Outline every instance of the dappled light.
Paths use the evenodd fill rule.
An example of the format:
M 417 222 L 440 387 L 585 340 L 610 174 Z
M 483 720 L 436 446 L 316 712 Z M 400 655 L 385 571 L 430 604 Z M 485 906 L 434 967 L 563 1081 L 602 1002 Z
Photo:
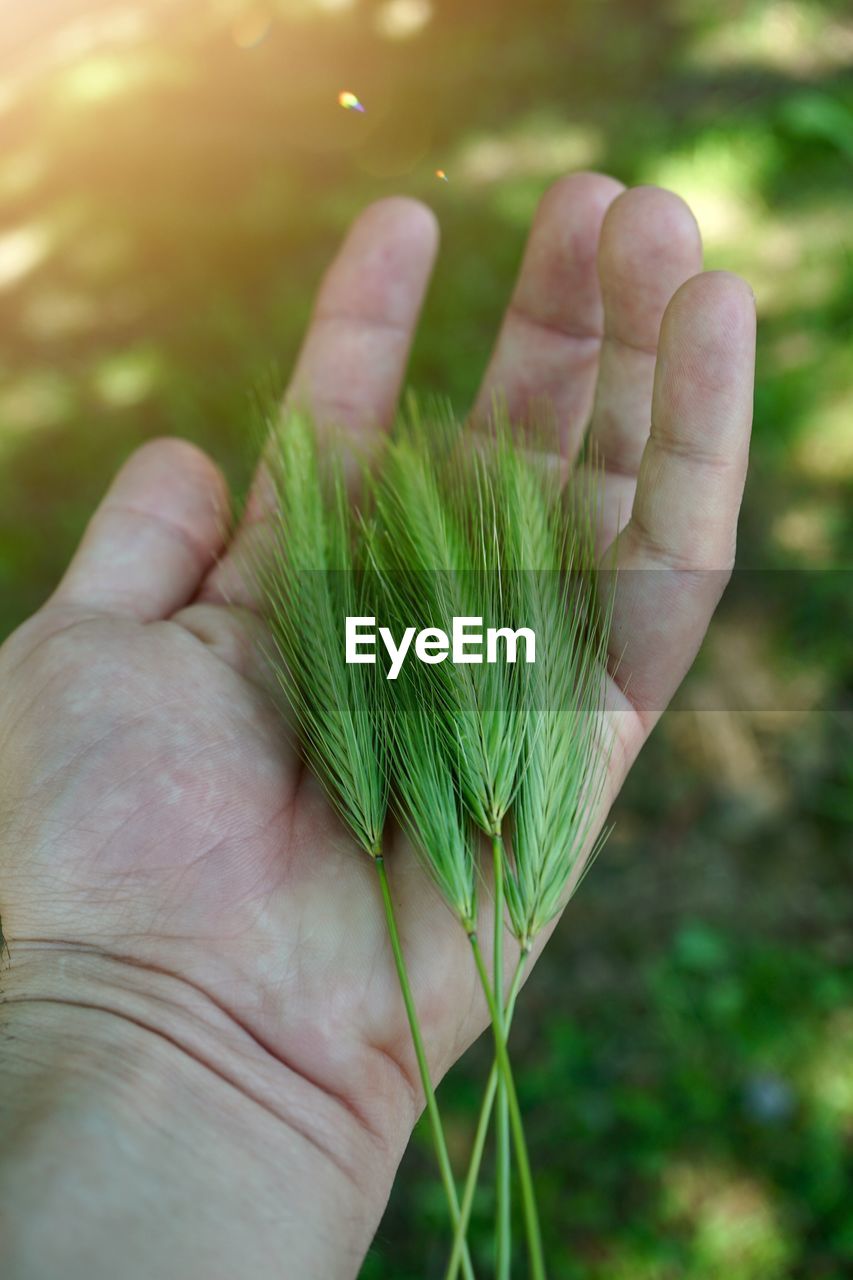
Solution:
M 812 501 L 791 506 L 781 512 L 773 521 L 772 534 L 781 549 L 795 555 L 803 562 L 819 567 L 831 558 L 834 542 L 834 534 L 842 513 L 837 505 L 821 501 Z
M 677 190 L 693 208 L 702 229 L 703 239 L 710 249 L 727 246 L 763 223 L 763 208 L 760 194 L 766 182 L 768 166 L 773 160 L 773 135 L 757 132 L 751 136 L 740 130 L 711 131 L 691 143 L 683 153 L 671 153 L 652 163 L 651 178 L 656 184 Z
M 11 229 L 0 235 L 0 290 L 8 288 L 19 283 L 42 263 L 50 252 L 52 241 L 49 227 L 44 225 L 31 224 L 25 226 Z
M 39 42 L 44 53 L 57 65 L 84 61 L 105 47 L 133 46 L 143 39 L 151 29 L 151 14 L 147 5 L 138 2 L 109 5 L 93 12 L 76 12 L 72 9 L 67 20 L 40 31 Z
M 850 424 L 853 413 L 849 379 L 833 387 L 831 381 L 824 395 L 820 397 L 816 406 L 814 429 L 800 440 L 795 451 L 794 463 L 808 477 L 819 480 L 853 481 L 853 431 Z M 849 375 L 849 360 L 846 369 L 840 371 Z
M 663 1176 L 666 1211 L 678 1222 L 688 1225 L 694 1239 L 698 1265 L 691 1269 L 691 1274 L 712 1277 L 726 1276 L 728 1280 L 773 1280 L 786 1274 L 791 1253 L 782 1219 L 771 1192 L 757 1180 L 732 1169 L 701 1161 L 680 1160 L 672 1163 Z
M 144 347 L 138 349 L 115 353 L 101 362 L 94 371 L 92 379 L 93 389 L 106 406 L 113 408 L 123 408 L 141 403 L 155 393 L 162 373 L 161 361 L 158 352 Z
M 433 16 L 433 6 L 430 0 L 387 0 L 377 10 L 374 19 L 375 28 L 380 35 L 392 40 L 401 40 L 415 36 L 429 23 Z
M 804 1092 L 818 1116 L 823 1117 L 839 1127 L 849 1138 L 853 1138 L 853 1074 L 850 1070 L 850 1064 L 853 1059 L 853 1006 L 837 1011 L 824 1027 L 804 1065 L 802 1075 Z
M 519 179 L 533 177 L 543 180 L 554 178 L 567 171 L 595 167 L 604 153 L 605 143 L 602 132 L 593 126 L 567 123 L 558 119 L 536 116 L 525 123 L 515 124 L 512 128 L 493 135 L 473 138 L 462 147 L 453 166 L 454 175 L 472 185 L 499 183 L 516 183 Z
M 20 303 L 19 322 L 22 335 L 37 342 L 59 342 L 72 339 L 84 333 L 98 333 L 102 324 L 103 317 L 95 298 L 83 291 L 54 285 L 47 283 L 29 292 L 27 297 Z
M 145 83 L 141 68 L 126 57 L 93 56 L 78 63 L 66 72 L 57 85 L 57 93 L 64 105 L 69 106 L 102 104 Z
M 826 12 L 823 6 L 789 0 L 775 0 L 771 4 L 729 5 L 725 20 L 718 6 L 715 15 L 718 20 L 697 39 L 688 56 L 688 65 L 711 68 L 757 66 L 807 77 L 847 66 L 853 58 L 853 33 L 849 24 Z
M 47 369 L 35 369 L 18 377 L 6 378 L 0 391 L 0 422 L 4 426 L 0 438 L 0 450 L 4 454 L 14 448 L 18 433 L 34 433 L 59 426 L 74 407 L 70 384 L 66 379 Z

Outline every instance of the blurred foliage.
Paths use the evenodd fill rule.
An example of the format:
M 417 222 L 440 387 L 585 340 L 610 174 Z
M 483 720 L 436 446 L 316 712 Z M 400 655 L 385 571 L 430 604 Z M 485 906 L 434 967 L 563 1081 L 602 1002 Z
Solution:
M 0 638 L 44 600 L 116 465 L 143 438 L 175 431 L 197 440 L 222 461 L 238 489 L 247 480 L 252 388 L 287 375 L 320 273 L 350 219 L 369 199 L 400 190 L 429 200 L 442 221 L 443 251 L 410 368 L 413 385 L 445 391 L 464 409 L 487 357 L 536 203 L 551 180 L 569 168 L 604 168 L 627 183 L 662 182 L 691 200 L 704 231 L 709 265 L 742 271 L 758 293 L 760 332 L 755 438 L 736 576 L 699 664 L 635 770 L 616 811 L 616 832 L 532 980 L 515 1031 L 555 1280 L 835 1280 L 853 1273 L 853 1120 L 849 833 L 853 791 L 851 525 L 853 521 L 853 245 L 849 204 L 853 161 L 853 25 L 841 0 L 381 0 L 87 0 L 1 1 L 0 38 Z M 425 1139 L 411 1149 L 362 1280 L 441 1276 L 446 1225 Z M 455 1154 L 464 1161 L 488 1053 L 478 1045 L 442 1089 Z M 476 1216 L 475 1253 L 488 1262 L 490 1189 L 484 1180 Z M 369 109 L 362 117 L 336 106 L 340 89 L 353 89 Z

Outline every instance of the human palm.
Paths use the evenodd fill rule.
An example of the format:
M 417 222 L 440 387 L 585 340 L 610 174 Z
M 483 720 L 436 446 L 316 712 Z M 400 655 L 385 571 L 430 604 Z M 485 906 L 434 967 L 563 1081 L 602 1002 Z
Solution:
M 224 482 L 205 455 L 176 440 L 145 445 L 118 475 L 56 595 L 0 650 L 0 906 L 14 964 L 23 960 L 23 993 L 57 999 L 59 980 L 46 959 L 58 957 L 80 1000 L 136 1018 L 137 998 L 156 991 L 160 1028 L 346 1163 L 344 1113 L 399 1155 L 419 1105 L 417 1080 L 373 868 L 344 832 L 317 784 L 294 757 L 271 700 L 258 638 L 263 626 L 244 568 L 250 544 L 265 536 L 265 485 L 260 476 L 242 526 L 229 535 Z M 701 253 L 695 221 L 678 197 L 647 187 L 625 193 L 609 178 L 579 174 L 552 187 L 537 214 L 520 276 L 471 417 L 482 420 L 497 390 L 522 422 L 548 401 L 560 430 L 559 453 L 569 464 L 587 432 L 605 468 L 600 540 L 604 552 L 616 536 L 617 583 L 608 718 L 613 748 L 601 819 L 656 718 L 692 661 L 731 563 L 749 439 L 754 318 L 752 294 L 735 276 L 700 272 Z M 287 396 L 310 403 L 320 420 L 345 424 L 363 444 L 378 438 L 392 416 L 437 240 L 433 217 L 412 200 L 392 199 L 373 206 L 358 220 L 324 282 Z M 464 937 L 411 858 L 392 844 L 387 860 L 417 1001 L 435 1074 L 447 1069 L 486 1021 Z

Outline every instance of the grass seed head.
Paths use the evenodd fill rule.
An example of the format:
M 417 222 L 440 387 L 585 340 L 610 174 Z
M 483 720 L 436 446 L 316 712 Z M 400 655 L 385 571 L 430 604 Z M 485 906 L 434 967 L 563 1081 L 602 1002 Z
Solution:
M 363 614 L 368 606 L 369 578 L 361 568 L 363 538 L 349 502 L 344 480 L 342 456 L 331 441 L 320 453 L 315 425 L 304 413 L 288 413 L 276 425 L 268 462 L 276 505 L 272 553 L 261 572 L 270 630 L 272 665 L 296 723 L 305 755 L 360 845 L 374 856 L 380 849 L 387 804 L 387 753 L 375 668 L 345 663 L 344 629 L 346 617 Z

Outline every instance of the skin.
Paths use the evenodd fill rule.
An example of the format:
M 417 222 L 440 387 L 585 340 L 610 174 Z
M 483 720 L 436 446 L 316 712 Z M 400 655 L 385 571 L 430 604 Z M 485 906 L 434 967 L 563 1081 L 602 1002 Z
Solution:
M 0 909 L 11 954 L 0 979 L 0 1273 L 12 1278 L 298 1276 L 300 1280 L 354 1278 L 380 1219 L 397 1167 L 422 1103 L 373 869 L 348 840 L 316 785 L 290 754 L 270 703 L 255 643 L 260 623 L 242 564 L 248 545 L 264 538 L 266 506 L 262 471 L 243 526 L 229 534 L 227 489 L 213 461 L 181 440 L 157 440 L 135 453 L 118 474 L 55 595 L 0 649 Z M 554 405 L 561 455 L 570 463 L 588 433 L 606 469 L 601 541 L 619 565 L 608 720 L 610 772 L 601 821 L 652 726 L 693 660 L 732 565 L 750 433 L 755 315 L 751 289 L 734 275 L 701 272 L 701 243 L 694 218 L 678 196 L 649 187 L 626 191 L 610 177 L 581 173 L 556 182 L 540 203 L 517 282 L 471 415 L 476 428 L 498 388 L 521 420 L 546 397 Z M 361 446 L 380 439 L 392 416 L 439 237 L 432 212 L 407 198 L 373 204 L 357 220 L 325 277 L 287 395 L 348 428 Z M 486 1024 L 467 943 L 412 859 L 392 848 L 387 859 L 434 1076 L 442 1075 Z

